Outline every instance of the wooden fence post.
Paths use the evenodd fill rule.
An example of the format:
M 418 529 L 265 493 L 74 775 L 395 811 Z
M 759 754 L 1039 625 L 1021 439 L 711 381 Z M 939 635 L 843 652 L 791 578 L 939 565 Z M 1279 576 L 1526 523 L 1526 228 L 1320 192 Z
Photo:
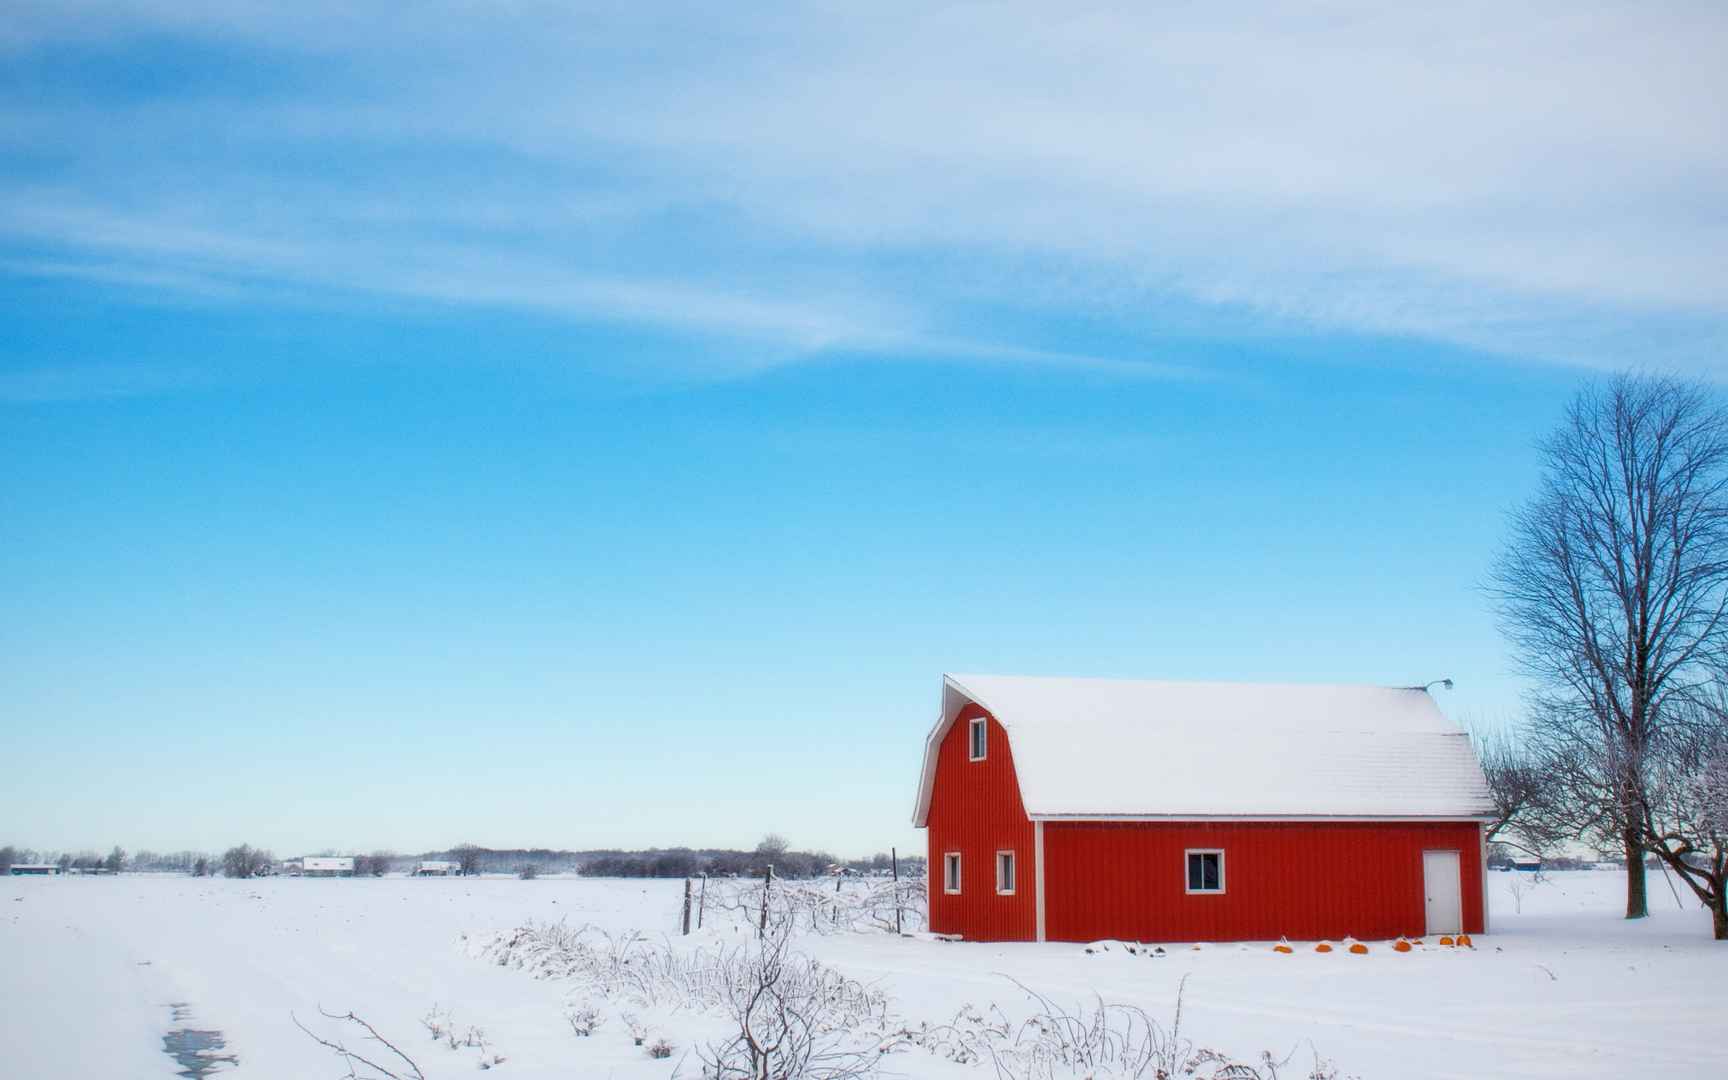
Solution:
M 772 864 L 768 864 L 765 874 L 764 890 L 761 909 L 759 928 L 759 937 L 765 937 L 766 928 L 768 919 L 769 894 L 774 878 L 774 870 Z
M 690 878 L 686 877 L 684 890 L 682 910 L 682 935 L 689 936 L 691 929 L 692 883 Z
M 702 884 L 698 901 L 697 922 L 697 929 L 702 928 L 705 911 L 705 902 L 706 886 L 708 882 L 708 873 L 704 872 L 702 876 Z
M 899 877 L 898 870 L 897 848 L 891 847 L 891 858 L 892 874 L 895 909 L 895 931 L 897 936 L 902 933 L 902 921 L 901 900 L 898 888 Z
M 832 921 L 837 926 L 840 912 L 840 901 L 841 885 L 844 879 L 843 873 L 836 875 L 836 900 L 834 901 L 833 916 Z

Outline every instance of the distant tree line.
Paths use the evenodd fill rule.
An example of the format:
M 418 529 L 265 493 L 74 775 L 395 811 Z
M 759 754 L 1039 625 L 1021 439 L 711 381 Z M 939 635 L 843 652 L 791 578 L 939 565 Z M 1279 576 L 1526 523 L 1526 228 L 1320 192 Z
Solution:
M 577 873 L 590 877 L 679 878 L 707 874 L 713 876 L 760 876 L 770 864 L 778 877 L 813 878 L 841 868 L 857 873 L 888 872 L 892 859 L 886 851 L 861 859 L 839 860 L 829 852 L 794 850 L 784 838 L 772 833 L 751 850 L 674 847 L 636 850 L 491 849 L 467 843 L 409 856 L 383 850 L 353 856 L 355 876 L 379 877 L 395 873 L 411 873 L 421 861 L 449 861 L 459 875 L 510 874 L 529 879 L 548 873 Z M 10 845 L 0 848 L 0 875 L 16 864 L 48 863 L 70 870 L 95 870 L 185 874 L 199 877 L 217 875 L 243 879 L 275 874 L 279 865 L 271 851 L 242 843 L 217 856 L 190 850 L 165 853 L 143 850 L 130 855 L 117 845 L 108 853 L 42 851 Z M 901 855 L 900 864 L 903 874 L 922 871 L 924 857 Z M 319 854 L 338 854 L 333 848 Z
M 1623 866 L 1616 852 L 1606 852 L 1588 858 L 1565 854 L 1542 854 L 1537 859 L 1542 869 L 1548 871 L 1572 871 L 1593 869 L 1600 865 Z M 1519 865 L 1521 857 L 1526 858 L 1532 853 L 1522 845 L 1498 842 L 1488 844 L 1487 865 L 1490 869 L 1499 870 L 1513 869 Z
M 89 850 L 75 853 L 44 851 L 7 845 L 0 848 L 0 874 L 7 873 L 13 865 L 55 865 L 64 870 L 117 872 L 131 868 L 131 861 L 123 849 L 116 845 L 106 856 Z
M 789 878 L 811 878 L 842 869 L 857 873 L 888 872 L 893 861 L 886 851 L 862 859 L 842 860 L 825 851 L 794 850 L 784 839 L 772 834 L 753 850 L 668 848 L 639 851 L 607 851 L 583 853 L 578 871 L 586 877 L 677 878 L 707 874 L 711 876 L 760 876 L 771 864 L 777 876 Z M 922 856 L 901 856 L 900 864 L 903 874 L 922 869 L 924 860 Z

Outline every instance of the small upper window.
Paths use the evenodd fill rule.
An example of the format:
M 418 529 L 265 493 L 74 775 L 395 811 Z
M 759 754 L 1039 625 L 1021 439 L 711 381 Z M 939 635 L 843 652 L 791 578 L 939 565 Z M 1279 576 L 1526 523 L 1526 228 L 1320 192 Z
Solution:
M 1224 853 L 1220 850 L 1190 850 L 1186 851 L 1186 893 L 1221 893 L 1225 892 Z
M 969 757 L 971 761 L 980 761 L 986 759 L 987 743 L 987 720 L 981 717 L 970 720 L 969 733 Z
M 961 857 L 959 853 L 947 853 L 944 857 L 944 892 L 951 894 L 959 894 L 961 890 Z
M 996 885 L 997 893 L 1003 895 L 1012 895 L 1016 889 L 1015 854 L 1011 851 L 998 851 L 996 857 Z

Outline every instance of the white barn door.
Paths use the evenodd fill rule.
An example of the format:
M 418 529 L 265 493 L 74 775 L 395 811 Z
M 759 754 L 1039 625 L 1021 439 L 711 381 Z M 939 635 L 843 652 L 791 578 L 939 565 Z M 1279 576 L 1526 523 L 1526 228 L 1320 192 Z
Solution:
M 1425 901 L 1426 934 L 1458 934 L 1462 929 L 1460 863 L 1459 851 L 1434 851 L 1423 852 L 1423 870 Z

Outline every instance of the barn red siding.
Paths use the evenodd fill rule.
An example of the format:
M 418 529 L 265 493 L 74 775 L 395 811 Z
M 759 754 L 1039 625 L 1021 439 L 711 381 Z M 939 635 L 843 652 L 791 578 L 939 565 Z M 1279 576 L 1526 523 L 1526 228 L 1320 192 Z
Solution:
M 1002 728 L 980 707 L 968 704 L 941 742 L 927 822 L 931 929 L 938 933 L 960 934 L 969 940 L 1033 940 L 1036 932 L 1033 829 L 1022 802 L 1008 740 Z M 998 896 L 995 886 L 995 852 L 1014 850 L 1018 880 L 1015 895 Z M 981 715 L 988 721 L 987 757 L 978 763 L 968 760 L 968 721 Z M 958 896 L 944 893 L 943 854 L 956 851 L 962 854 L 962 891 Z
M 1364 939 L 1384 939 L 1424 932 L 1423 850 L 1457 850 L 1460 854 L 1463 925 L 1471 933 L 1483 932 L 1480 826 L 1475 823 L 1143 823 L 1047 822 L 1044 827 L 1046 930 L 1048 940 L 1086 941 L 1104 938 L 1149 941 L 1312 940 L 1350 935 Z M 1217 848 L 1225 850 L 1225 892 L 1221 895 L 1186 895 L 1184 853 L 1187 848 Z

